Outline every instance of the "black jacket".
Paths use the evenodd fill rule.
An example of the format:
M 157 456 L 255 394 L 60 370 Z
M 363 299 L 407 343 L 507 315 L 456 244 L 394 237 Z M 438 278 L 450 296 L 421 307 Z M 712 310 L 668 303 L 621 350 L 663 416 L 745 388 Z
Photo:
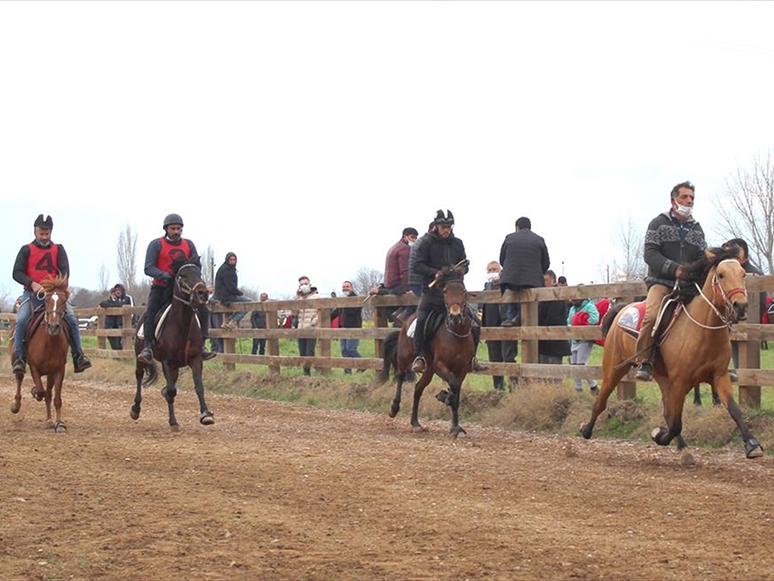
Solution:
M 436 274 L 441 268 L 454 266 L 461 261 L 467 259 L 463 242 L 452 233 L 448 238 L 442 238 L 433 232 L 422 237 L 422 242 L 414 247 L 413 263 L 410 267 L 409 280 L 413 281 L 411 271 L 415 272 L 417 281 L 421 280 L 422 287 L 427 292 L 428 286 L 434 279 Z M 466 267 L 463 273 L 468 273 Z
M 543 274 L 550 268 L 550 261 L 548 251 L 544 239 L 540 236 L 527 229 L 520 229 L 506 236 L 501 248 L 499 260 L 502 266 L 501 281 L 501 286 L 525 288 L 538 288 L 544 286 Z
M 331 312 L 331 320 L 337 317 L 340 317 L 339 326 L 342 328 L 362 328 L 362 307 L 343 307 L 345 308 L 335 309 Z M 345 296 L 357 296 L 355 292 L 351 292 Z
M 568 304 L 566 300 L 557 300 L 553 301 L 544 301 L 539 303 L 538 308 L 538 326 L 560 326 L 565 327 L 567 324 L 568 308 Z M 538 348 L 538 353 L 542 355 L 551 356 L 567 356 L 571 354 L 570 342 L 567 340 L 554 340 L 550 341 L 539 341 Z
M 243 292 L 238 287 L 238 278 L 236 268 L 228 263 L 230 257 L 237 256 L 232 252 L 228 252 L 224 262 L 219 268 L 216 274 L 214 292 L 214 298 L 224 304 L 227 305 L 235 300 L 235 297 L 242 296 Z

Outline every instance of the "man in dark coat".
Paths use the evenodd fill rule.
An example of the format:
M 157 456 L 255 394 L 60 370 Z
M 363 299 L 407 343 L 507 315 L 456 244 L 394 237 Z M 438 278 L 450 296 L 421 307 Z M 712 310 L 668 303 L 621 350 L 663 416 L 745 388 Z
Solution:
M 544 287 L 543 275 L 550 268 L 550 261 L 548 251 L 544 239 L 531 231 L 531 220 L 526 217 L 520 217 L 515 223 L 515 232 L 508 234 L 501 247 L 499 262 L 502 266 L 500 289 L 502 295 L 507 290 L 517 290 Z M 510 303 L 506 312 L 506 319 L 501 326 L 516 326 L 520 324 L 518 303 Z
M 567 300 L 555 300 L 553 301 L 541 301 L 538 306 L 538 326 L 558 326 L 563 327 L 567 326 L 568 308 Z M 539 341 L 538 350 L 539 364 L 562 364 L 563 357 L 571 354 L 570 344 L 569 340 L 552 340 L 548 341 Z M 547 270 L 544 276 L 545 287 L 557 287 L 557 279 L 553 270 Z
M 490 362 L 498 362 L 515 363 L 518 352 L 518 341 L 508 340 L 498 340 L 488 339 L 486 343 Z M 506 305 L 498 303 L 483 303 L 482 308 L 482 327 L 497 327 L 501 326 Z M 484 291 L 499 290 L 500 283 L 501 267 L 497 261 L 492 261 L 487 264 L 487 281 L 484 287 Z M 504 375 L 493 375 L 493 387 L 498 390 L 505 390 Z M 515 386 L 518 382 L 518 377 L 509 377 L 510 386 Z
M 103 308 L 112 308 L 125 306 L 134 306 L 132 297 L 126 294 L 125 287 L 119 283 L 114 286 L 110 293 L 109 298 L 101 302 L 99 306 Z M 119 329 L 123 327 L 122 315 L 107 315 L 105 318 L 105 329 Z M 123 349 L 123 337 L 108 337 L 108 340 L 113 350 L 119 350 Z
M 242 291 L 238 288 L 237 261 L 237 255 L 232 252 L 228 252 L 223 263 L 219 268 L 215 277 L 214 298 L 221 303 L 227 306 L 235 302 L 253 302 L 253 299 L 246 297 Z M 240 321 L 246 316 L 247 311 L 237 311 L 230 316 L 220 327 L 227 329 L 237 329 Z

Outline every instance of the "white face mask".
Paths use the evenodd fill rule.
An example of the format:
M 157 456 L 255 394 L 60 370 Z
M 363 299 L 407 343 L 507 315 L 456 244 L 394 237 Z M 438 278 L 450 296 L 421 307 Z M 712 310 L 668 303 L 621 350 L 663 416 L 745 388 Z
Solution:
M 676 212 L 682 216 L 684 217 L 688 217 L 692 215 L 693 206 L 685 206 L 678 204 L 676 204 Z
M 415 246 L 416 244 L 416 242 L 411 240 L 408 240 L 407 243 L 410 248 Z
M 303 294 L 307 294 L 312 291 L 311 290 L 311 285 L 309 284 L 303 284 L 299 286 L 299 291 Z
M 500 273 L 496 272 L 488 272 L 486 276 L 488 282 L 493 282 L 499 279 L 500 277 Z

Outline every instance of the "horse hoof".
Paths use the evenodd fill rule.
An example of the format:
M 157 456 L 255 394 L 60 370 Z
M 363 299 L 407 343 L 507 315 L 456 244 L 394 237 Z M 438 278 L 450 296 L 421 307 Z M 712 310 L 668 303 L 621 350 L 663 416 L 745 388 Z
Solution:
M 745 444 L 746 452 L 746 458 L 750 459 L 762 457 L 764 455 L 764 451 L 761 445 L 755 439 L 751 439 L 750 442 Z
M 467 434 L 465 430 L 460 427 L 459 426 L 456 430 L 452 428 L 452 435 L 456 438 L 466 437 Z
M 690 466 L 695 465 L 696 462 L 692 454 L 688 450 L 683 450 L 681 453 L 680 461 L 683 466 Z
M 138 420 L 140 416 L 140 415 L 139 411 L 135 411 L 133 408 L 131 411 L 130 409 L 130 417 L 134 420 Z
M 414 426 L 412 426 L 412 431 L 415 433 L 419 433 L 428 431 L 426 430 L 428 429 L 418 424 Z
M 58 422 L 54 424 L 53 428 L 55 433 L 64 433 L 68 430 L 63 422 Z
M 180 432 L 180 428 L 179 424 L 175 424 L 170 426 L 171 431 L 176 433 L 179 432 Z
M 389 417 L 391 418 L 395 418 L 399 410 L 399 408 L 391 407 L 388 413 Z
M 651 432 L 651 437 L 654 442 L 660 445 L 664 445 L 661 442 L 661 437 L 669 432 L 663 427 L 655 427 Z
M 206 425 L 211 425 L 215 423 L 214 416 L 213 412 L 208 410 L 201 413 L 200 420 L 201 424 Z
M 19 402 L 14 401 L 11 405 L 10 408 L 11 412 L 14 414 L 18 413 L 20 410 L 21 406 Z

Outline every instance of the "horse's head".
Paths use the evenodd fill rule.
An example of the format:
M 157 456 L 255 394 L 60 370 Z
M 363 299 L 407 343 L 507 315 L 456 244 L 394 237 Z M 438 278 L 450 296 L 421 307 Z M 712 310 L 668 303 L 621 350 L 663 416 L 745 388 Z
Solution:
M 198 256 L 196 260 L 186 262 L 175 266 L 176 272 L 173 296 L 189 304 L 194 309 L 207 303 L 209 296 L 206 285 L 201 274 L 200 264 Z
M 716 266 L 712 281 L 713 287 L 713 303 L 719 309 L 725 309 L 725 319 L 734 323 L 747 320 L 748 304 L 748 297 L 745 285 L 745 270 L 736 258 L 727 258 L 719 261 Z
M 442 288 L 442 292 L 447 313 L 447 317 L 450 324 L 455 325 L 459 325 L 463 323 L 467 310 L 467 292 L 464 283 L 461 279 L 451 279 L 446 281 Z
M 66 313 L 66 304 L 69 297 L 68 281 L 67 277 L 57 277 L 50 279 L 46 279 L 40 283 L 44 288 L 39 292 L 38 296 L 44 303 L 45 312 L 44 318 L 48 335 L 57 335 L 60 333 L 62 321 Z

